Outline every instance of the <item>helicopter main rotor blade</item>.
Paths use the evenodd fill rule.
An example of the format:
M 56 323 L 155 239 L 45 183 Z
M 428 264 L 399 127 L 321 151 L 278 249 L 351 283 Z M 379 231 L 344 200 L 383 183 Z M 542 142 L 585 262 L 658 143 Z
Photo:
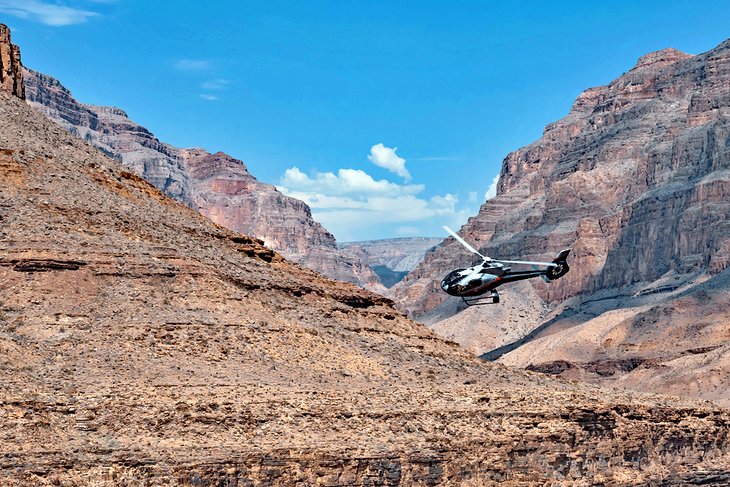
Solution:
M 488 257 L 486 257 L 479 252 L 455 232 L 447 226 L 443 226 L 443 228 L 469 251 L 478 255 L 487 261 L 492 260 Z
M 517 261 L 499 260 L 495 260 L 495 262 L 502 263 L 512 264 L 535 265 L 545 266 L 550 267 L 554 267 L 558 265 L 559 264 L 543 262 L 525 261 Z

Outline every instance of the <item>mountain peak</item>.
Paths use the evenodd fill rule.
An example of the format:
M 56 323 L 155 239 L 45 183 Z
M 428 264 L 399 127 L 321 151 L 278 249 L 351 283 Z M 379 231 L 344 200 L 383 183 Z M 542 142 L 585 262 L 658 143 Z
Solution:
M 633 69 L 639 69 L 651 66 L 657 68 L 672 64 L 678 61 L 690 58 L 692 55 L 685 53 L 674 48 L 666 48 L 658 51 L 651 52 L 640 57 Z

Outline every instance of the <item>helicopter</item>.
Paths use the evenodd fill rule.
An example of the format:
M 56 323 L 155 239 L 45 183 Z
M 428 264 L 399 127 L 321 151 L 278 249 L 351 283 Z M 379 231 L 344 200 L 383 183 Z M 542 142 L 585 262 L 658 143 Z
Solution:
M 563 249 L 552 262 L 513 261 L 492 259 L 480 253 L 449 227 L 443 226 L 446 231 L 468 250 L 482 258 L 482 262 L 471 267 L 453 270 L 445 276 L 441 282 L 441 289 L 449 295 L 461 297 L 466 305 L 470 306 L 499 303 L 500 297 L 496 288 L 504 284 L 540 276 L 546 283 L 555 280 L 566 274 L 570 269 L 567 263 L 567 257 L 572 249 Z M 532 270 L 514 271 L 504 264 L 531 266 Z M 488 292 L 490 292 L 490 296 L 482 296 Z M 535 268 L 538 266 L 545 267 L 541 269 Z

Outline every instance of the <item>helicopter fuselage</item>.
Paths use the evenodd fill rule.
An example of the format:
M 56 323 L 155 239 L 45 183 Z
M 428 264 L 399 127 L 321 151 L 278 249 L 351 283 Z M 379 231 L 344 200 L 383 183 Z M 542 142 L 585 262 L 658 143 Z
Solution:
M 465 269 L 457 269 L 449 273 L 441 282 L 441 289 L 450 295 L 464 297 L 478 296 L 498 287 L 502 280 L 504 275 L 510 271 L 509 267 L 505 268 L 502 264 L 490 262 L 484 262 Z

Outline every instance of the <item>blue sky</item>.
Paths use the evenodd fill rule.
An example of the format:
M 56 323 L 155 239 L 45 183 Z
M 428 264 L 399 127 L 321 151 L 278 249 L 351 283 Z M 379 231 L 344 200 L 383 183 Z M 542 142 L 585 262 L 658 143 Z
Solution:
M 412 235 L 441 236 L 443 224 L 457 227 L 477 212 L 507 153 L 538 139 L 545 125 L 565 115 L 577 95 L 588 87 L 605 84 L 632 67 L 640 55 L 670 46 L 691 53 L 705 52 L 730 36 L 730 1 L 495 2 L 485 1 L 262 1 L 0 0 L 0 21 L 10 25 L 26 66 L 57 77 L 82 102 L 118 106 L 164 141 L 182 147 L 203 147 L 212 152 L 221 150 L 243 160 L 256 177 L 312 204 L 314 216 L 343 241 Z

